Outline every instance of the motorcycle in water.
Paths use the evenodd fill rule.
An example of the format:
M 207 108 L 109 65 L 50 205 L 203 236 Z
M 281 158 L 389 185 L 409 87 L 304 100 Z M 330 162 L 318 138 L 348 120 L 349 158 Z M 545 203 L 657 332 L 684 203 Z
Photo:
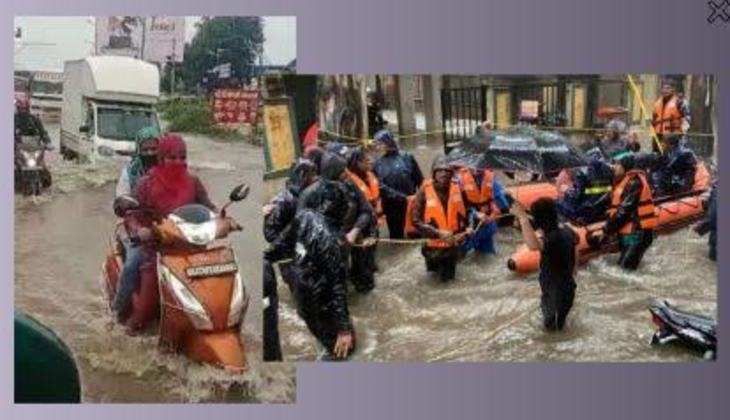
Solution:
M 15 154 L 15 184 L 16 190 L 20 190 L 24 195 L 33 196 L 40 195 L 43 190 L 49 188 L 52 182 L 51 174 L 45 163 L 45 152 L 53 148 L 44 144 L 39 136 L 20 136 L 19 141 L 16 141 Z
M 716 356 L 717 339 L 716 334 L 716 323 L 714 319 L 680 310 L 663 300 L 655 300 L 650 303 L 649 308 L 653 322 L 658 328 L 651 340 L 651 345 L 663 345 L 673 342 L 678 342 L 688 347 L 702 352 L 704 358 L 714 360 Z
M 229 201 L 218 214 L 199 204 L 185 205 L 175 210 L 153 228 L 157 244 L 156 282 L 145 281 L 145 276 L 133 294 L 129 310 L 119 320 L 134 332 L 157 322 L 160 346 L 164 349 L 182 353 L 192 360 L 218 366 L 234 372 L 244 372 L 247 366 L 244 345 L 240 336 L 240 330 L 248 305 L 249 298 L 239 272 L 233 249 L 226 238 L 231 231 L 241 229 L 239 225 L 227 223 L 226 209 L 230 204 L 246 199 L 250 186 L 243 184 L 236 187 L 229 196 Z M 120 239 L 124 233 L 123 224 L 118 224 L 103 269 L 105 291 L 110 307 L 115 297 L 124 262 L 124 247 Z M 126 197 L 127 207 L 135 211 L 144 212 L 133 198 Z

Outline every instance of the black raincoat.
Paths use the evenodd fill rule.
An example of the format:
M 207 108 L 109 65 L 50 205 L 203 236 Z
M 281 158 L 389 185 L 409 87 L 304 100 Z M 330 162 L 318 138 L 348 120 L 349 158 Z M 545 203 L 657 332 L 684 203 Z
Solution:
M 346 292 L 347 264 L 347 253 L 342 236 L 344 231 L 348 226 L 348 220 L 355 220 L 353 207 L 349 199 L 346 184 L 339 180 L 345 166 L 344 160 L 334 155 L 325 155 L 322 160 L 321 178 L 301 193 L 297 212 L 288 234 L 295 244 L 295 263 L 299 276 L 294 287 L 294 294 L 299 313 L 312 333 L 331 355 L 339 333 L 353 331 L 348 309 Z
M 682 144 L 678 144 L 673 149 L 658 157 L 651 175 L 651 181 L 655 192 L 655 196 L 660 197 L 670 196 L 689 191 L 693 188 L 696 169 L 697 159 L 693 151 Z
M 16 133 L 16 141 L 19 136 L 39 136 L 44 144 L 50 144 L 50 139 L 42 123 L 38 117 L 30 113 L 16 113 L 14 115 L 14 126 Z
M 347 274 L 346 257 L 338 232 L 331 219 L 320 213 L 311 209 L 300 209 L 294 220 L 296 235 L 296 247 L 295 262 L 300 275 L 293 290 L 299 313 L 310 331 L 331 355 L 339 333 L 346 332 L 354 332 L 348 309 L 345 279 Z
M 268 303 L 264 310 L 264 361 L 270 361 L 282 360 L 278 328 L 278 301 L 277 284 L 273 264 L 283 259 L 294 258 L 294 235 L 290 232 L 296 212 L 299 195 L 304 188 L 308 173 L 316 171 L 314 164 L 308 161 L 302 161 L 295 166 L 285 188 L 269 203 L 274 206 L 271 212 L 264 217 L 264 234 L 266 241 L 271 244 L 264 254 L 263 281 L 263 289 L 264 297 Z M 281 274 L 292 292 L 299 275 L 297 268 L 291 261 L 280 265 Z
M 375 162 L 373 169 L 379 181 L 382 205 L 388 226 L 390 238 L 404 238 L 405 215 L 407 202 L 406 201 L 407 196 L 414 194 L 423 182 L 423 176 L 417 162 L 411 154 L 400 151 L 396 148 L 389 151 Z
M 564 197 L 556 204 L 561 215 L 572 222 L 585 225 L 605 219 L 607 211 L 610 205 L 611 195 L 611 189 L 613 182 L 613 173 L 611 167 L 600 160 L 592 160 L 587 167 L 573 170 L 574 185 L 566 192 Z

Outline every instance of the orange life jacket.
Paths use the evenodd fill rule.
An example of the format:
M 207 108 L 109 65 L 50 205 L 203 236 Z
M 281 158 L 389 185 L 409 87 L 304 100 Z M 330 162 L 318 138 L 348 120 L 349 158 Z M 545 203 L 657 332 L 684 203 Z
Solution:
M 430 224 L 441 230 L 443 230 L 453 233 L 459 233 L 462 229 L 462 225 L 461 221 L 466 217 L 466 208 L 462 198 L 461 190 L 456 182 L 452 180 L 449 190 L 447 205 L 445 210 L 433 185 L 433 181 L 430 179 L 424 182 L 422 187 L 425 195 L 425 206 L 423 218 L 424 223 Z M 429 239 L 426 246 L 433 248 L 449 248 L 455 245 L 442 240 L 434 239 Z
M 486 168 L 483 173 L 483 178 L 479 188 L 470 168 L 462 168 L 457 172 L 462 182 L 464 192 L 469 203 L 483 207 L 489 212 L 491 212 L 491 203 L 493 200 L 493 172 Z
M 653 123 L 654 131 L 658 134 L 673 133 L 677 133 L 681 132 L 682 121 L 683 117 L 680 110 L 679 98 L 674 94 L 665 105 L 661 96 L 654 104 L 653 119 L 658 122 Z
M 639 204 L 637 209 L 639 225 L 638 227 L 633 219 L 620 228 L 619 234 L 630 234 L 636 231 L 638 228 L 646 230 L 654 230 L 658 224 L 658 215 L 653 200 L 652 194 L 644 172 L 637 170 L 632 170 L 627 172 L 621 181 L 614 186 L 611 199 L 611 206 L 609 209 L 609 217 L 614 217 L 621 202 L 621 197 L 628 182 L 634 177 L 638 177 L 642 184 Z
M 366 182 L 353 172 L 348 170 L 347 174 L 349 177 L 363 194 L 374 210 L 378 219 L 378 223 L 381 227 L 385 224 L 385 220 L 380 196 L 379 181 L 372 171 L 368 171 L 366 176 L 368 181 Z
M 415 195 L 411 195 L 407 197 L 407 202 L 404 227 L 404 232 L 405 236 L 409 238 L 417 236 L 418 232 L 414 225 L 412 221 L 413 212 L 413 208 L 415 200 Z

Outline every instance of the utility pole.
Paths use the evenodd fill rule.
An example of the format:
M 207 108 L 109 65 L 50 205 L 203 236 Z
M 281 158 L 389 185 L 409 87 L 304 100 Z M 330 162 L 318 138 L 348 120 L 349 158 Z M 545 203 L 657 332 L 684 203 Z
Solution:
M 145 60 L 144 55 L 145 50 L 146 34 L 146 19 L 147 18 L 143 17 L 138 18 L 141 20 L 142 24 L 142 34 L 140 50 L 140 55 L 139 59 L 141 60 Z
M 171 71 L 171 80 L 170 93 L 171 97 L 174 96 L 175 82 L 175 52 L 176 44 L 175 39 L 173 36 L 172 43 L 172 53 L 170 61 Z

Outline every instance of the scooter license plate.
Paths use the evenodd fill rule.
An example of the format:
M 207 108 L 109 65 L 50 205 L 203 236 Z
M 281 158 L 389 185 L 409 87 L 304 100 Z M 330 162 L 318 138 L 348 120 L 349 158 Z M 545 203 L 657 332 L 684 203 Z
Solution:
M 229 262 L 229 263 L 210 265 L 192 267 L 186 268 L 186 274 L 189 278 L 204 277 L 215 276 L 235 272 L 238 270 L 237 266 L 235 262 Z

